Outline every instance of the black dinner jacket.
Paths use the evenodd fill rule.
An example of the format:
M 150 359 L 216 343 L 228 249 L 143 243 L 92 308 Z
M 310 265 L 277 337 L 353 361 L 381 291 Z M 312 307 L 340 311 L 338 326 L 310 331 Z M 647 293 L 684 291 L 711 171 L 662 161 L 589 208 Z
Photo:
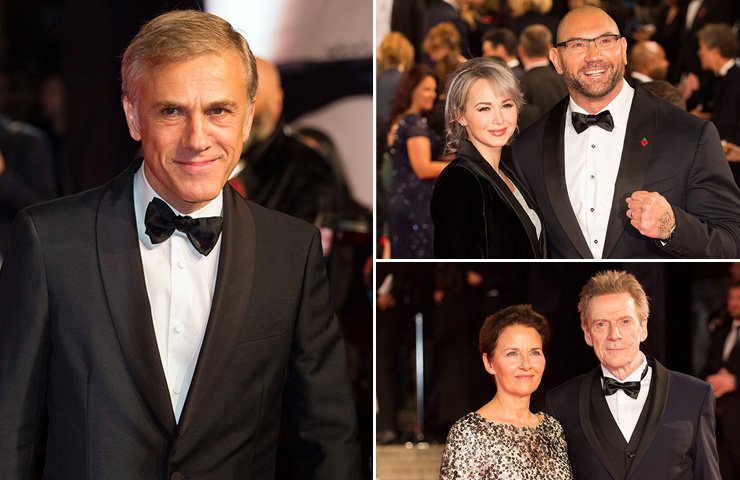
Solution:
M 649 408 L 647 423 L 631 467 L 625 478 L 632 480 L 719 480 L 720 476 L 715 436 L 715 402 L 712 388 L 708 384 L 693 377 L 668 370 L 652 357 L 648 357 L 648 363 L 653 369 L 649 396 L 644 408 Z M 590 420 L 592 384 L 600 375 L 600 366 L 589 373 L 575 378 L 548 392 L 546 401 L 548 413 L 555 417 L 563 426 L 574 478 L 578 479 L 601 480 L 620 479 L 615 469 L 610 463 L 596 430 Z
M 106 186 L 23 210 L 15 220 L 13 244 L 0 273 L 0 479 L 27 479 L 34 462 L 44 463 L 44 479 L 256 479 L 274 478 L 281 407 L 286 412 L 295 469 L 307 478 L 359 479 L 354 406 L 348 387 L 344 349 L 332 311 L 322 258 L 320 237 L 313 226 L 245 201 L 228 184 L 224 191 L 224 221 L 220 259 L 210 315 L 194 375 L 180 421 L 176 424 L 154 332 L 141 260 L 133 206 L 133 175 L 140 165 L 140 160 Z
M 740 256 L 740 191 L 734 181 L 714 125 L 684 111 L 644 90 L 640 85 L 636 85 L 628 122 L 605 241 L 603 258 L 736 258 Z M 567 192 L 564 163 L 564 129 L 569 97 L 566 97 L 541 119 L 516 138 L 512 150 L 515 170 L 539 207 L 545 222 L 548 238 L 548 255 L 552 258 L 593 258 L 579 226 Z M 644 237 L 629 222 L 625 199 L 636 190 L 659 192 L 671 204 L 676 218 L 677 231 L 664 248 L 653 239 Z
M 468 140 L 461 140 L 457 156 L 441 173 L 436 180 L 430 206 L 435 233 L 435 258 L 495 259 L 500 258 L 543 258 L 545 239 L 544 231 L 538 240 L 535 228 L 527 214 L 503 180 Z M 500 167 L 522 193 L 529 206 L 537 211 L 536 205 L 524 187 L 505 163 L 501 162 Z

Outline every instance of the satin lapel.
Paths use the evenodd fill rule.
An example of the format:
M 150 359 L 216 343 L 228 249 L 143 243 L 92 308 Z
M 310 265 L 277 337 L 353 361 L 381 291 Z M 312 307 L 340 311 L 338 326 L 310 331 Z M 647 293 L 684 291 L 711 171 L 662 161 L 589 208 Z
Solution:
M 653 441 L 656 433 L 661 424 L 667 401 L 669 390 L 670 376 L 670 372 L 652 357 L 648 357 L 648 363 L 653 369 L 653 378 L 651 382 L 651 390 L 649 400 L 649 411 L 645 429 L 636 452 L 636 455 L 627 476 L 628 479 L 634 472 L 646 454 Z
M 591 391 L 593 383 L 598 379 L 600 366 L 585 376 L 580 386 L 579 393 L 579 402 L 580 424 L 586 438 L 590 446 L 601 463 L 613 478 L 617 478 L 617 474 L 614 470 L 608 458 L 601 445 L 601 443 L 593 427 L 591 420 Z
M 560 225 L 582 258 L 594 258 L 583 235 L 572 207 L 568 193 L 565 178 L 564 140 L 565 118 L 570 97 L 566 97 L 552 109 L 546 121 L 542 146 L 543 173 L 550 202 Z
M 644 183 L 652 156 L 657 122 L 657 110 L 654 97 L 641 87 L 636 85 L 625 134 L 624 142 L 607 229 L 603 254 L 603 258 L 608 258 L 620 237 L 629 224 L 629 220 L 626 215 L 627 209 L 626 198 L 634 192 L 643 188 Z
M 466 140 L 462 140 L 458 154 L 466 158 L 489 179 L 500 196 L 506 200 L 514 211 L 527 234 L 533 252 L 536 258 L 541 258 L 541 252 L 543 251 L 536 234 L 536 230 L 529 217 L 504 181 L 496 172 L 493 168 L 480 154 L 472 143 Z M 528 201 L 530 205 L 536 205 L 528 193 L 518 180 L 513 172 L 504 164 L 500 162 L 499 166 L 522 193 Z
M 245 201 L 228 184 L 224 190 L 224 223 L 219 264 L 214 295 L 205 334 L 190 388 L 177 429 L 177 438 L 181 437 L 207 403 L 216 390 L 222 375 L 230 363 L 247 315 L 248 306 L 253 287 L 256 258 L 256 231 L 253 216 Z
M 97 214 L 97 248 L 102 279 L 117 337 L 131 375 L 143 398 L 164 430 L 173 436 L 175 428 L 175 421 L 155 334 L 140 253 L 133 202 L 133 176 L 141 164 L 138 160 L 125 172 L 111 182 L 101 198 Z

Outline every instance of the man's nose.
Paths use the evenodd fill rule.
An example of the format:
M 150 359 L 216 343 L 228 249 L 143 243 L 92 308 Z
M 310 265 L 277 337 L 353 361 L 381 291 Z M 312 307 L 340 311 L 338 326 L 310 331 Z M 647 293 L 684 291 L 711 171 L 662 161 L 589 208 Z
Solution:
M 209 137 L 207 131 L 208 125 L 206 119 L 201 115 L 195 115 L 190 117 L 187 131 L 184 138 L 186 147 L 195 151 L 201 151 L 206 150 L 209 146 Z

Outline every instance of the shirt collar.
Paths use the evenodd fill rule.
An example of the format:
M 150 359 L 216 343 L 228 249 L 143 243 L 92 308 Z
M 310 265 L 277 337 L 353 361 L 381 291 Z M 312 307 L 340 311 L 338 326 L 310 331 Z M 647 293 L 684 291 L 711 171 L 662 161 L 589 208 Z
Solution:
M 550 63 L 549 60 L 544 60 L 540 61 L 536 61 L 529 64 L 525 69 L 525 71 L 529 71 L 534 68 L 539 67 L 545 66 L 549 66 Z
M 145 232 L 146 228 L 145 223 L 145 214 L 148 206 L 152 199 L 156 197 L 162 199 L 178 215 L 185 215 L 173 207 L 157 194 L 148 181 L 142 164 L 134 176 L 134 206 L 139 239 L 149 248 L 153 246 L 149 237 Z M 222 216 L 223 212 L 223 189 L 216 198 L 200 209 L 187 215 L 194 218 Z
M 728 60 L 719 70 L 717 74 L 717 76 L 724 77 L 728 72 L 735 64 L 735 58 Z
M 452 6 L 455 10 L 459 12 L 460 10 L 460 5 L 454 0 L 442 0 L 446 3 Z
M 647 359 L 643 352 L 639 352 L 640 357 L 641 355 L 642 360 L 641 364 L 627 377 L 623 380 L 618 379 L 602 365 L 601 366 L 602 372 L 605 378 L 607 377 L 615 379 L 621 382 L 636 381 L 641 381 L 642 374 L 647 364 Z
M 623 87 L 618 95 L 607 105 L 597 113 L 607 110 L 611 113 L 614 123 L 614 127 L 625 129 L 626 127 L 632 102 L 634 95 L 634 88 L 630 86 L 628 82 L 623 79 Z M 573 129 L 571 112 L 589 113 L 575 103 L 572 97 L 570 97 L 568 111 L 566 117 L 566 128 Z
M 631 77 L 637 80 L 641 81 L 645 83 L 652 82 L 653 80 L 654 79 L 647 75 L 640 72 L 631 72 Z

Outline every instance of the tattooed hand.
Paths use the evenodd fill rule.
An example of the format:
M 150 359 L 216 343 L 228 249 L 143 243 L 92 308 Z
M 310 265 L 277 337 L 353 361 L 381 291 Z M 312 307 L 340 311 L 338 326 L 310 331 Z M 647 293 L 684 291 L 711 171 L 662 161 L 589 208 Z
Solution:
M 642 235 L 652 238 L 663 240 L 668 239 L 675 224 L 675 217 L 671 206 L 664 197 L 656 192 L 636 191 L 629 197 L 626 200 L 628 208 L 627 216 L 630 220 L 631 225 L 635 227 Z

